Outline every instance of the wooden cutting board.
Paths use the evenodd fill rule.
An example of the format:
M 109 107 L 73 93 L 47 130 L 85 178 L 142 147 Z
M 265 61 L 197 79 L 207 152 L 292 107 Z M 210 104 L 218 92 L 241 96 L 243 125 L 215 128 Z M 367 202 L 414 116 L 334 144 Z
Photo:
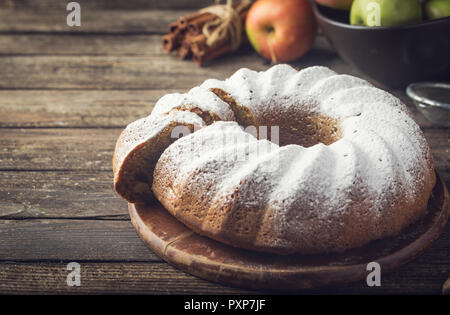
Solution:
M 282 256 L 255 252 L 232 247 L 194 233 L 171 215 L 158 203 L 150 204 L 129 204 L 129 211 L 132 222 L 140 236 L 156 254 L 169 263 L 188 273 L 217 283 L 251 289 L 282 292 L 329 286 L 338 286 L 365 279 L 370 271 L 366 270 L 368 262 L 380 263 L 382 275 L 394 270 L 418 257 L 436 240 L 444 228 L 450 212 L 448 191 L 441 177 L 437 174 L 437 183 L 434 188 L 432 197 L 429 202 L 427 215 L 423 219 L 407 228 L 403 233 L 397 236 L 373 242 L 363 247 L 347 251 L 341 254 L 323 255 L 294 255 Z

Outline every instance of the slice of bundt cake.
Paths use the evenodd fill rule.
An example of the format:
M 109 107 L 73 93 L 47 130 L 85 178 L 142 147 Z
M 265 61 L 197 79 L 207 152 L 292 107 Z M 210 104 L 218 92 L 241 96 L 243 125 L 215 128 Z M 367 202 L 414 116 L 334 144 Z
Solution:
M 156 104 L 150 116 L 138 120 L 128 125 L 118 139 L 113 157 L 114 187 L 118 194 L 131 203 L 153 200 L 153 195 L 151 188 L 154 167 L 162 152 L 173 142 L 179 138 L 215 121 L 222 120 L 234 120 L 234 115 L 229 106 L 209 90 L 197 87 L 185 94 L 174 93 L 165 95 Z

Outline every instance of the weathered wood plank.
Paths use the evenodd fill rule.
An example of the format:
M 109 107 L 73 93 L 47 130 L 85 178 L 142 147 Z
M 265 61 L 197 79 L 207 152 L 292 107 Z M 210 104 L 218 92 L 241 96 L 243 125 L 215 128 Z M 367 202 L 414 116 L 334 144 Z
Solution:
M 253 69 L 264 70 L 268 67 L 261 59 L 255 57 L 255 53 L 248 53 L 244 55 L 236 55 L 228 56 L 216 61 L 214 67 L 208 68 L 199 68 L 193 62 L 183 61 L 167 56 L 140 57 L 122 56 L 37 56 L 33 57 L 21 56 L 0 58 L 0 69 L 2 69 L 2 76 L 0 76 L 0 88 L 5 89 L 148 89 L 160 89 L 189 88 L 199 84 L 209 77 L 224 79 L 240 68 L 246 65 Z
M 70 293 L 77 294 L 116 294 L 120 293 L 139 294 L 206 294 L 233 294 L 250 292 L 218 285 L 192 276 L 182 272 L 164 263 L 103 263 L 81 262 L 81 287 L 68 287 L 66 280 L 69 273 L 67 269 L 67 262 L 59 263 L 0 263 L 0 293 L 5 294 L 43 293 L 50 294 L 66 294 Z
M 114 150 L 115 142 L 121 131 L 120 129 L 0 129 L 0 169 L 13 170 L 102 170 L 109 171 L 112 167 L 112 155 Z
M 162 36 L 158 34 L 146 34 L 142 35 L 126 34 L 60 34 L 56 33 L 54 34 L 0 34 L 0 55 L 114 55 L 143 55 L 147 56 L 162 55 L 166 55 L 162 49 Z M 314 50 L 324 50 L 334 54 L 333 50 L 324 36 L 318 36 L 314 45 Z
M 55 260 L 84 261 L 88 260 L 101 261 L 160 261 L 162 260 L 146 247 L 145 243 L 141 241 L 130 221 L 104 220 L 65 220 L 54 219 L 50 220 L 0 220 L 0 261 L 36 261 Z M 92 202 L 94 208 L 98 203 Z
M 89 219 L 129 220 L 127 208 L 127 203 L 114 192 L 112 172 L 22 172 L 0 172 L 0 219 L 70 218 Z
M 5 70 L 0 78 L 0 88 L 7 89 L 123 89 L 186 89 L 201 83 L 208 78 L 224 79 L 240 68 L 245 67 L 256 70 L 265 70 L 271 66 L 261 58 L 248 46 L 244 47 L 234 54 L 215 60 L 213 66 L 200 68 L 189 61 L 182 61 L 173 56 L 165 55 L 162 50 L 159 36 L 148 36 L 152 45 L 152 49 L 146 49 L 149 45 L 144 36 L 136 36 L 130 48 L 114 48 L 125 44 L 126 36 L 79 36 L 59 35 L 54 37 L 46 35 L 19 35 L 14 37 L 6 36 L 0 37 L 0 41 L 6 42 L 0 52 L 7 55 L 0 59 L 0 68 Z M 319 64 L 330 67 L 339 73 L 362 75 L 342 61 L 330 47 L 324 37 L 318 36 L 314 48 L 305 56 L 291 65 L 301 68 Z M 137 54 L 145 52 L 145 56 L 130 56 L 131 50 L 135 50 Z M 19 56 L 23 54 L 41 54 L 37 56 Z M 82 54 L 82 56 L 71 56 L 74 54 Z M 84 54 L 96 54 L 90 57 Z M 132 47 L 141 47 L 136 49 Z
M 71 129 L 60 128 L 56 129 L 0 129 L 0 170 L 102 170 L 109 171 L 111 167 L 111 160 L 115 142 L 122 129 Z M 426 129 L 424 133 L 432 149 L 438 171 L 442 174 L 445 182 L 450 183 L 450 129 Z
M 117 55 L 138 55 L 153 56 L 162 54 L 162 42 L 161 35 L 135 35 L 131 34 L 125 35 L 99 34 L 54 34 L 50 35 L 34 34 L 4 34 L 0 36 L 0 55 Z
M 208 78 L 225 79 L 239 69 L 245 67 L 259 71 L 267 70 L 270 66 L 266 61 L 258 57 L 256 53 L 248 49 L 243 49 L 235 54 L 226 56 L 214 61 L 214 66 L 199 68 L 193 62 L 179 60 L 173 56 L 157 55 L 150 57 L 136 56 L 6 56 L 0 59 L 0 67 L 3 71 L 0 80 L 0 89 L 175 89 L 186 89 L 198 85 Z M 334 54 L 324 51 L 313 50 L 304 57 L 291 65 L 300 69 L 318 64 L 329 67 L 339 73 L 357 75 L 361 75 L 356 70 L 352 69 Z
M 130 293 L 161 294 L 203 294 L 207 292 L 211 294 L 249 293 L 246 291 L 222 286 L 202 280 L 180 271 L 165 263 L 130 262 L 126 263 L 102 262 L 92 262 L 73 259 L 81 263 L 81 287 L 69 287 L 65 284 L 68 273 L 66 267 L 69 260 L 58 262 L 6 262 L 0 263 L 0 293 Z M 302 293 L 359 294 L 440 294 L 441 287 L 449 275 L 448 245 L 450 232 L 448 228 L 436 243 L 417 260 L 388 275 L 381 275 L 381 287 L 368 287 L 364 281 L 339 288 L 332 288 L 312 290 Z
M 86 9 L 81 11 L 81 26 L 77 27 L 71 27 L 67 25 L 66 18 L 68 13 L 65 9 L 55 10 L 16 10 L 0 9 L 0 33 L 40 33 L 54 32 L 71 33 L 112 33 L 116 34 L 125 33 L 167 33 L 169 23 L 175 21 L 179 17 L 194 12 L 191 10 L 156 10 L 152 9 L 142 10 L 96 10 Z
M 0 35 L 0 48 L 0 54 L 6 54 L 0 61 L 0 68 L 5 69 L 4 76 L 0 78 L 0 88 L 28 89 L 69 88 L 105 89 L 189 88 L 209 78 L 224 79 L 240 68 L 245 67 L 256 70 L 265 70 L 270 67 L 269 63 L 261 58 L 247 45 L 234 54 L 215 60 L 212 67 L 199 68 L 189 61 L 180 61 L 176 57 L 166 55 L 162 52 L 160 35 L 134 36 L 131 42 L 127 36 L 73 35 L 28 35 Z M 312 50 L 302 58 L 291 64 L 295 67 L 302 68 L 319 64 L 330 67 L 339 73 L 344 73 L 362 76 L 359 72 L 346 64 L 338 57 L 323 36 L 318 36 Z M 39 56 L 28 56 L 36 54 Z
M 109 10 L 107 9 L 118 10 L 134 9 L 138 10 L 159 9 L 195 9 L 212 4 L 213 0 L 191 0 L 187 1 L 183 0 L 133 0 L 129 0 L 125 1 L 121 0 L 79 0 L 78 2 L 82 9 Z M 62 10 L 64 11 L 68 2 L 66 1 L 44 0 L 0 0 L 0 9 L 29 10 Z
M 39 40 L 40 35 L 34 35 L 30 37 L 33 44 L 23 49 L 29 35 L 22 35 L 12 38 L 5 36 L 0 39 L 7 43 L 11 41 L 17 42 L 11 46 L 3 45 L 10 48 L 0 48 L 0 55 L 3 51 L 5 55 L 0 60 L 0 67 L 3 71 L 0 80 L 0 89 L 187 89 L 199 84 L 208 78 L 224 79 L 239 69 L 244 67 L 259 71 L 266 70 L 271 66 L 267 61 L 261 58 L 248 46 L 242 48 L 234 54 L 225 56 L 214 61 L 211 66 L 200 68 L 190 61 L 182 61 L 174 56 L 165 55 L 161 50 L 158 36 L 150 36 L 153 48 L 147 50 L 148 45 L 143 36 L 136 36 L 141 41 L 132 43 L 131 48 L 116 49 L 125 39 L 123 35 L 116 40 L 116 36 L 57 36 L 56 43 L 44 46 Z M 329 67 L 338 73 L 354 75 L 370 80 L 367 76 L 343 62 L 330 47 L 324 37 L 319 36 L 312 50 L 302 58 L 290 64 L 299 69 L 315 65 L 321 65 Z M 42 43 L 53 41 L 46 34 Z M 140 47 L 135 54 L 131 52 L 133 46 Z M 70 38 L 75 38 L 75 43 L 70 42 Z M 97 47 L 104 46 L 96 52 Z M 145 51 L 145 55 L 138 55 Z
M 139 118 L 147 115 L 151 112 L 156 101 L 165 94 L 173 92 L 185 92 L 189 89 L 164 90 L 114 90 L 102 91 L 80 90 L 0 90 L 0 127 L 123 127 L 127 124 Z M 411 103 L 406 96 L 404 98 L 413 114 L 416 122 L 423 128 L 435 128 Z
M 0 127 L 122 127 L 139 118 L 150 114 L 156 101 L 164 95 L 170 92 L 180 92 L 184 90 L 142 90 L 100 91 L 75 91 L 54 90 L 50 91 L 42 90 L 0 90 Z

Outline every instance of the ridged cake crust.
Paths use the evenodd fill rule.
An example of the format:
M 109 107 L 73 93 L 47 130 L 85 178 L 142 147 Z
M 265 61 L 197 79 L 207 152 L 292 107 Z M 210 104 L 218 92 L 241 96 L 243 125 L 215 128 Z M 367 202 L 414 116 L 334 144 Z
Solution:
M 412 119 L 405 105 L 391 95 L 372 86 L 366 81 L 346 75 L 338 75 L 325 67 L 313 67 L 298 71 L 286 65 L 277 65 L 265 72 L 257 72 L 242 68 L 226 81 L 208 80 L 192 92 L 164 97 L 150 117 L 182 110 L 201 117 L 194 109 L 214 115 L 213 121 L 203 122 L 201 129 L 171 143 L 157 160 L 153 175 L 153 193 L 170 213 L 196 232 L 237 247 L 282 254 L 339 252 L 366 244 L 371 241 L 396 234 L 425 214 L 428 200 L 435 183 L 434 166 L 430 150 L 419 127 Z M 245 131 L 238 125 L 259 127 L 264 126 L 279 126 L 279 144 L 272 142 L 274 134 L 268 133 L 268 140 L 255 137 L 258 133 Z M 207 95 L 210 99 L 209 103 L 203 102 L 204 97 L 193 98 L 189 93 Z
M 151 114 L 128 125 L 121 134 L 117 141 L 113 158 L 114 188 L 119 195 L 131 203 L 153 201 L 153 194 L 151 189 L 153 178 L 153 170 L 161 154 L 168 146 L 179 138 L 209 124 L 219 120 L 234 120 L 234 115 L 228 105 L 222 101 L 211 91 L 196 87 L 184 94 L 175 93 L 166 95 L 159 100 Z

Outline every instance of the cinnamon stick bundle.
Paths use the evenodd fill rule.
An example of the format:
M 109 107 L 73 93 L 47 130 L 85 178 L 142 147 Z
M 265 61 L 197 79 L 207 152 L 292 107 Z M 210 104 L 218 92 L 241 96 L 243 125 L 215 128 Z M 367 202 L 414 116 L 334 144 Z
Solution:
M 163 36 L 163 50 L 165 53 L 169 53 L 177 49 L 179 49 L 178 48 L 180 44 L 180 39 L 183 37 L 179 34 L 180 32 L 179 31 L 177 32 L 170 33 L 168 34 Z
M 191 20 L 188 24 L 187 26 L 188 30 L 187 30 L 190 35 L 197 35 L 202 33 L 202 29 L 205 24 L 218 18 L 217 17 L 217 16 L 213 14 L 209 13 L 204 13 L 204 14 L 195 19 Z M 241 2 L 237 2 L 232 4 L 232 8 L 236 10 L 239 6 Z M 245 22 L 246 13 L 248 12 L 248 8 L 247 7 L 244 18 L 242 19 L 241 17 L 241 23 Z
M 217 17 L 213 14 L 209 13 L 205 13 L 205 14 L 196 19 L 191 21 L 187 26 L 187 30 L 188 34 L 193 35 L 197 35 L 202 33 L 202 29 L 205 24 L 206 23 L 214 20 Z
M 218 43 L 214 47 L 210 47 L 206 45 L 206 40 L 207 39 L 203 38 L 198 42 L 191 43 L 191 47 L 193 55 L 193 60 L 198 66 L 202 66 L 219 57 L 226 54 L 233 52 L 233 49 L 229 42 L 228 36 L 226 39 Z M 248 41 L 247 37 L 243 37 L 243 43 Z M 200 35 L 198 36 L 205 37 Z
M 212 23 L 213 27 L 208 31 L 214 32 L 215 28 L 220 26 L 220 17 L 212 13 L 203 11 L 199 11 L 189 15 L 180 17 L 178 20 L 169 25 L 169 33 L 163 36 L 163 49 L 165 53 L 169 53 L 176 51 L 179 58 L 183 60 L 186 59 L 192 59 L 198 66 L 202 66 L 214 59 L 223 55 L 233 52 L 236 48 L 233 44 L 231 36 L 229 32 L 220 39 L 216 41 L 212 45 L 208 45 L 209 41 L 203 29 L 207 23 Z M 242 31 L 244 29 L 245 21 L 250 5 L 250 1 L 244 1 L 245 4 L 238 13 Z M 241 43 L 248 41 L 244 31 L 241 33 Z M 242 2 L 235 2 L 230 6 L 234 9 L 239 8 Z M 215 22 L 219 19 L 219 23 Z
M 178 55 L 181 60 L 183 60 L 188 59 L 192 57 L 192 50 L 190 45 L 188 41 L 186 40 L 184 40 L 181 45 L 181 46 L 178 51 Z
M 189 15 L 180 17 L 179 20 L 178 20 L 181 27 L 187 27 L 189 23 L 200 18 L 202 18 L 202 16 L 207 15 L 207 13 L 197 12 L 196 13 L 190 14 Z

